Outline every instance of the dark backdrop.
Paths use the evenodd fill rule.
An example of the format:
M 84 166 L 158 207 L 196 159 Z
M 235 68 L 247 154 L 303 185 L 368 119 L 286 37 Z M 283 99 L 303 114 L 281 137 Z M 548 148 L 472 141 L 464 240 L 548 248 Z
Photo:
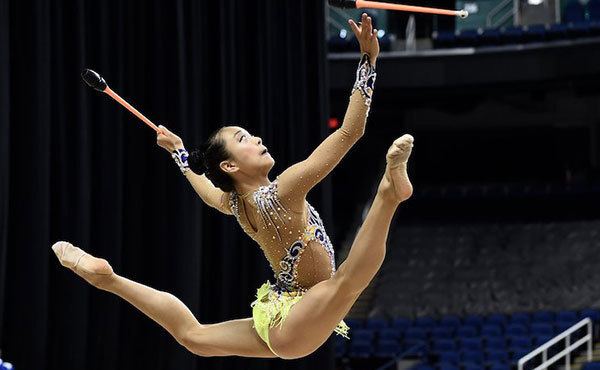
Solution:
M 323 10 L 322 1 L 183 1 L 32 1 L 0 0 L 0 344 L 4 358 L 13 361 L 19 369 L 280 369 L 332 369 L 332 355 L 328 345 L 306 359 L 291 362 L 232 358 L 228 359 L 198 358 L 185 351 L 162 329 L 116 297 L 90 288 L 71 272 L 60 266 L 49 247 L 55 240 L 69 240 L 95 254 L 108 259 L 115 270 L 124 276 L 178 295 L 204 323 L 248 316 L 255 289 L 271 275 L 261 252 L 239 229 L 234 221 L 203 205 L 178 171 L 168 154 L 156 146 L 154 133 L 106 96 L 83 86 L 78 73 L 86 66 L 100 72 L 114 89 L 157 123 L 165 124 L 183 137 L 189 148 L 198 145 L 220 124 L 240 124 L 261 135 L 278 161 L 273 174 L 307 155 L 324 135 L 327 106 Z M 331 218 L 328 183 L 317 188 L 310 199 Z

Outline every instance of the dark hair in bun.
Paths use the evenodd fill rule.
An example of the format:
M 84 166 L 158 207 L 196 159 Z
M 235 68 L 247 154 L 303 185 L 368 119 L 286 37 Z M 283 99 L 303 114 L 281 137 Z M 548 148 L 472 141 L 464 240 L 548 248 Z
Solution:
M 189 154 L 188 163 L 192 171 L 198 175 L 205 174 L 208 179 L 217 187 L 226 193 L 235 190 L 233 179 L 225 172 L 220 167 L 220 162 L 230 159 L 230 154 L 226 148 L 226 144 L 220 134 L 221 128 L 212 133 L 206 142 L 202 145 L 201 149 L 194 150 Z

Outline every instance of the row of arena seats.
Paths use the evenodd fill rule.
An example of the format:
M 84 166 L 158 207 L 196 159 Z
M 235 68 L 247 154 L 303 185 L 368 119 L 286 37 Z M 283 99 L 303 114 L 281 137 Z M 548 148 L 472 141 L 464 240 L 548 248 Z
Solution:
M 600 20 L 593 21 L 585 21 L 562 24 L 558 24 L 546 25 L 542 24 L 526 26 L 511 26 L 507 27 L 483 29 L 467 29 L 459 31 L 434 31 L 432 35 L 433 48 L 480 47 L 520 44 L 551 41 L 600 36 Z
M 427 366 L 434 366 L 439 369 L 448 370 L 453 367 L 492 368 L 498 370 L 506 368 L 531 351 L 582 319 L 588 317 L 592 319 L 596 328 L 600 322 L 600 311 L 592 309 L 579 311 L 567 311 L 555 312 L 543 311 L 531 313 L 515 313 L 511 315 L 495 314 L 484 316 L 470 315 L 465 317 L 445 316 L 439 319 L 424 317 L 413 320 L 398 318 L 389 321 L 385 319 L 346 320 L 352 329 L 350 342 L 340 337 L 336 338 L 336 353 L 337 357 L 362 358 L 392 358 L 404 354 L 418 355 L 426 359 Z M 580 337 L 586 334 L 585 328 L 576 332 L 574 337 Z
M 422 186 L 415 190 L 412 198 L 431 199 L 472 199 L 483 198 L 487 199 L 500 198 L 510 198 L 562 196 L 570 195 L 595 194 L 600 193 L 600 186 L 596 185 L 569 185 L 548 183 L 544 184 L 530 184 L 489 183 L 485 184 L 454 185 L 436 186 Z
M 575 221 L 574 222 L 452 224 L 436 226 L 399 226 L 390 231 L 387 257 L 374 284 L 374 298 L 369 309 L 368 317 L 411 317 L 457 315 L 465 316 L 471 314 L 484 315 L 496 312 L 531 312 L 553 310 L 572 310 L 582 307 L 594 307 L 600 300 L 600 271 L 595 263 L 600 245 L 600 221 Z
M 576 322 L 586 317 L 590 317 L 593 321 L 600 321 L 600 311 L 593 309 L 587 309 L 579 311 L 561 311 L 557 312 L 547 311 L 537 311 L 532 313 L 524 312 L 518 312 L 510 314 L 470 315 L 462 317 L 455 315 L 445 315 L 438 319 L 431 317 L 419 317 L 413 320 L 406 318 L 396 318 L 389 320 L 382 318 L 370 318 L 366 320 L 356 319 L 348 319 L 346 320 L 352 329 L 359 330 L 363 329 L 372 331 L 376 330 L 393 329 L 399 332 L 404 332 L 412 328 L 434 331 L 438 329 L 445 331 L 448 329 L 458 329 L 462 327 L 472 327 L 477 331 L 485 329 L 487 327 L 497 327 L 504 331 L 506 328 L 517 327 L 534 327 L 537 325 L 554 324 L 562 322 Z

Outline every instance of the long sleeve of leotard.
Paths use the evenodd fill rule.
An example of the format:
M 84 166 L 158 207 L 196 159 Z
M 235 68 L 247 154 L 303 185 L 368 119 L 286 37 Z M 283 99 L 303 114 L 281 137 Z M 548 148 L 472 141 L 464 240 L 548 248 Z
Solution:
M 188 171 L 184 174 L 196 192 L 205 203 L 223 213 L 231 215 L 232 213 L 229 204 L 229 193 L 225 192 L 218 188 L 204 175 L 197 175 L 192 171 Z
M 286 169 L 278 178 L 278 187 L 279 197 L 290 206 L 297 204 L 305 199 L 307 193 L 311 189 L 332 171 L 355 143 L 362 137 L 365 131 L 366 121 L 369 111 L 375 78 L 375 69 L 371 64 L 367 55 L 364 55 L 357 71 L 357 79 L 353 88 L 342 126 L 330 135 L 312 152 L 308 158 Z

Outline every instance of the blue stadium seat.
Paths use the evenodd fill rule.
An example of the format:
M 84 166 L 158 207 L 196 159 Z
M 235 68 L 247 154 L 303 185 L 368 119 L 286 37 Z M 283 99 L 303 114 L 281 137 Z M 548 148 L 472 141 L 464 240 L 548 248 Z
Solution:
M 574 322 L 564 322 L 560 321 L 555 324 L 557 333 L 561 333 L 567 330 L 575 324 Z
M 484 361 L 484 353 L 480 351 L 463 351 L 461 354 L 461 359 L 463 363 L 476 364 L 482 364 Z
M 550 324 L 542 323 L 534 323 L 531 327 L 531 333 L 532 335 L 545 336 L 552 336 L 555 334 L 554 331 L 554 326 Z
M 420 341 L 426 340 L 427 338 L 427 333 L 425 329 L 418 327 L 410 327 L 405 331 L 404 336 L 405 340 Z
M 450 362 L 442 362 L 438 364 L 438 370 L 460 370 L 459 367 L 457 367 L 456 363 Z M 597 369 L 593 369 L 591 370 L 595 370 Z
M 555 313 L 548 311 L 539 311 L 532 314 L 533 322 L 542 323 L 551 323 L 555 321 L 555 317 L 556 317 Z
M 395 357 L 400 353 L 401 349 L 397 341 L 387 340 L 380 340 L 377 344 L 375 351 L 375 356 L 381 358 L 391 358 Z
M 593 322 L 599 322 L 600 320 L 600 311 L 593 309 L 585 309 L 580 312 L 579 317 L 580 320 L 587 317 L 591 318 Z M 598 1 L 600 4 L 600 0 Z
M 344 319 L 344 320 L 349 327 L 353 330 L 363 328 L 364 323 L 363 320 L 359 319 L 347 318 L 349 319 Z
M 510 346 L 511 350 L 527 350 L 531 348 L 532 346 L 532 341 L 531 337 L 527 336 L 515 336 L 509 338 Z
M 401 338 L 401 334 L 398 330 L 394 329 L 386 328 L 388 329 L 383 329 L 378 332 L 379 339 L 382 340 L 397 340 Z
M 497 325 L 494 325 L 484 324 L 481 330 L 481 335 L 485 337 L 498 337 L 503 335 L 503 331 L 501 326 Z
M 491 28 L 493 29 L 484 29 L 479 36 L 479 46 L 492 46 L 499 45 L 501 42 L 500 36 L 501 36 L 500 30 L 496 28 Z
M 482 326 L 484 321 L 483 317 L 478 315 L 468 315 L 464 320 L 464 324 L 473 326 L 478 327 Z
M 486 354 L 486 361 L 492 363 L 504 363 L 509 361 L 509 353 L 506 351 L 499 351 L 496 350 L 492 351 L 488 351 Z
M 353 340 L 364 341 L 369 341 L 369 342 L 374 338 L 375 334 L 376 333 L 372 330 L 368 329 L 357 329 L 352 332 L 352 338 Z
M 507 317 L 505 315 L 501 314 L 494 314 L 487 316 L 485 320 L 485 324 L 490 325 L 497 325 L 502 327 L 505 326 L 508 321 Z M 499 31 L 498 34 L 499 36 Z
M 403 332 L 411 326 L 411 320 L 405 318 L 397 317 L 399 318 L 395 318 L 392 322 L 392 326 L 393 328 L 398 330 L 401 332 Z
M 572 0 L 567 3 L 565 8 L 564 13 L 562 17 L 562 23 L 570 23 L 585 22 L 585 9 L 583 5 L 577 0 Z
M 432 38 L 433 44 L 435 48 L 448 48 L 456 46 L 456 37 L 454 31 L 441 31 L 433 33 Z
M 465 337 L 459 339 L 459 343 L 461 350 L 465 351 L 468 350 L 474 350 L 481 351 L 483 348 L 483 341 L 479 338 L 475 338 L 477 337 L 471 338 Z
M 529 313 L 513 313 L 511 316 L 510 323 L 513 324 L 525 325 L 525 326 L 529 325 L 531 321 L 531 317 Z
M 568 28 L 566 25 L 562 24 L 551 24 L 547 31 L 547 38 L 551 40 L 553 40 L 564 39 L 568 37 Z
M 486 338 L 486 347 L 488 351 L 496 350 L 501 351 L 499 350 L 505 351 L 506 349 L 506 339 L 503 337 L 489 337 L 491 338 Z
M 431 333 L 432 338 L 437 339 L 448 339 L 453 338 L 455 330 L 455 329 L 451 327 L 447 327 L 442 326 L 438 327 L 434 327 Z
M 350 344 L 348 353 L 350 357 L 359 358 L 366 358 L 370 357 L 373 350 L 371 343 L 372 342 L 357 340 L 353 340 Z
M 478 331 L 476 327 L 464 325 L 458 328 L 456 334 L 457 337 L 475 337 L 478 335 Z
M 432 341 L 432 347 L 433 351 L 438 352 L 446 352 L 455 351 L 459 348 L 458 347 L 455 341 L 451 339 L 438 339 Z
M 410 368 L 409 370 L 434 370 L 436 369 L 427 363 L 423 362 L 422 362 L 420 363 L 419 363 Z
M 509 26 L 501 30 L 501 41 L 506 44 L 513 44 L 524 43 L 525 41 L 523 28 L 520 26 Z
M 455 37 L 457 45 L 461 47 L 472 47 L 477 46 L 479 37 L 478 29 L 465 29 L 457 32 Z
M 569 23 L 567 26 L 567 33 L 570 38 L 576 38 L 588 36 L 591 34 L 591 29 L 590 25 L 587 21 L 583 20 L 585 21 L 575 22 Z
M 537 347 L 541 346 L 542 345 L 551 340 L 554 336 L 555 335 L 535 335 L 534 338 L 534 346 Z
M 519 359 L 520 359 L 525 356 L 531 351 L 527 350 L 520 350 L 512 353 L 511 360 L 512 363 L 517 363 Z
M 437 324 L 436 320 L 431 317 L 420 317 L 414 320 L 414 326 L 431 330 L 432 329 L 433 329 Z
M 541 42 L 545 40 L 546 36 L 546 26 L 543 24 L 534 24 L 536 25 L 531 25 L 526 28 L 525 32 L 525 36 L 528 42 Z
M 523 335 L 528 334 L 528 330 L 526 326 L 525 325 L 515 324 L 511 324 L 507 326 L 506 330 L 506 334 L 510 336 L 521 335 Z
M 559 322 L 569 322 L 576 323 L 578 320 L 579 322 L 578 317 L 576 312 L 572 311 L 561 311 L 557 313 L 556 317 L 556 321 Z
M 447 327 L 456 328 L 460 326 L 461 326 L 461 321 L 459 317 L 458 316 L 450 315 L 446 315 L 441 318 L 439 324 L 437 324 L 441 327 Z
M 422 357 L 429 353 L 430 351 L 427 341 L 412 341 L 404 340 L 401 344 L 401 349 L 404 354 L 408 356 L 413 356 Z
M 463 367 L 464 370 L 485 370 L 485 368 L 484 366 L 480 364 L 476 364 L 466 363 Z
M 365 326 L 367 329 L 378 330 L 382 329 L 390 327 L 389 326 L 388 322 L 386 319 L 380 318 L 371 318 L 367 320 L 366 321 Z
M 458 353 L 454 351 L 451 351 L 447 352 L 439 352 L 438 354 L 439 362 L 442 363 L 458 364 L 460 361 L 459 353 Z
M 504 363 L 492 363 L 494 364 L 490 364 L 488 368 L 490 370 L 509 370 L 511 369 L 510 366 Z

